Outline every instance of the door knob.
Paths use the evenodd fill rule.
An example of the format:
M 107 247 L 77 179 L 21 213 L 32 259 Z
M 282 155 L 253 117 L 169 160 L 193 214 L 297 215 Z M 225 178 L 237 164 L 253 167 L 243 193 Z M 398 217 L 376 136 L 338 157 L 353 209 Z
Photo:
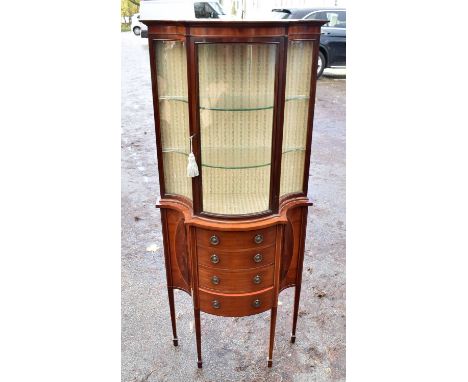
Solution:
M 217 285 L 220 283 L 220 280 L 218 276 L 214 275 L 215 276 L 212 276 L 211 280 L 212 284 Z
M 212 237 L 211 235 L 210 242 L 213 245 L 218 245 L 220 241 L 218 237 L 215 235 L 213 235 Z
M 257 244 L 259 244 L 263 242 L 263 235 L 259 234 L 257 234 L 256 236 L 255 234 L 254 241 Z

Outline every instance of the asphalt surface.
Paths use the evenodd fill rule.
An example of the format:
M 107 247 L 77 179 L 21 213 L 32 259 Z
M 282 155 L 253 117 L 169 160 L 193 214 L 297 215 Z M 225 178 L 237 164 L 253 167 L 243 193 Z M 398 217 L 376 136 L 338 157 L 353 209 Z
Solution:
M 122 129 L 121 152 L 122 168 L 121 241 L 122 271 L 121 300 L 122 327 L 121 332 L 122 362 L 121 374 L 123 382 L 189 381 L 345 381 L 345 94 L 346 90 L 345 70 L 326 70 L 325 75 L 318 81 L 309 184 L 309 194 L 315 205 L 309 209 L 301 299 L 295 344 L 289 343 L 291 327 L 294 291 L 291 287 L 280 294 L 272 369 L 267 368 L 267 357 L 269 333 L 269 312 L 242 318 L 223 318 L 201 313 L 203 370 L 197 368 L 195 338 L 191 297 L 180 290 L 175 293 L 179 347 L 173 346 L 167 293 L 159 209 L 154 207 L 159 195 L 147 40 L 122 32 Z

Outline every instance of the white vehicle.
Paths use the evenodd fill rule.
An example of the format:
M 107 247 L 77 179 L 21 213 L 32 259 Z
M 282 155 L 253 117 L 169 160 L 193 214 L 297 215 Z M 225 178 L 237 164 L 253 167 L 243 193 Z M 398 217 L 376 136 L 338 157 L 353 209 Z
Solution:
M 132 30 L 134 34 L 138 36 L 141 34 L 141 29 L 145 26 L 139 22 L 140 16 L 139 12 L 138 14 L 134 14 L 131 18 L 131 32 Z
M 218 1 L 207 1 L 205 2 L 189 0 L 140 0 L 140 14 L 139 19 L 144 20 L 186 20 L 204 18 L 227 18 L 226 14 Z M 144 24 L 140 24 L 140 33 L 142 38 L 147 37 L 147 28 Z M 132 27 L 133 25 L 133 17 L 132 19 Z

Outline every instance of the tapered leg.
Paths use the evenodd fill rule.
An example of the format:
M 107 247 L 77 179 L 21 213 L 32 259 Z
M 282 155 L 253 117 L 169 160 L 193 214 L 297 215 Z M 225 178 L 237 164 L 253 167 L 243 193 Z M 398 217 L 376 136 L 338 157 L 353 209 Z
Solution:
M 275 331 L 276 321 L 277 311 L 277 307 L 273 307 L 271 310 L 270 334 L 269 348 L 268 363 L 268 367 L 272 367 L 272 356 L 274 343 Z
M 292 332 L 291 337 L 291 343 L 295 343 L 296 335 L 296 327 L 298 315 L 299 303 L 301 290 L 301 286 L 296 284 L 295 289 L 294 309 L 293 316 Z
M 172 326 L 173 336 L 173 342 L 174 346 L 178 346 L 178 342 L 176 326 L 175 308 L 174 299 L 174 290 L 172 287 L 168 287 L 168 293 L 170 309 L 171 322 Z
M 200 316 L 200 312 L 199 308 L 194 310 L 195 321 L 196 341 L 197 351 L 197 355 L 198 361 L 197 359 L 198 368 L 202 368 L 201 347 L 201 337 Z

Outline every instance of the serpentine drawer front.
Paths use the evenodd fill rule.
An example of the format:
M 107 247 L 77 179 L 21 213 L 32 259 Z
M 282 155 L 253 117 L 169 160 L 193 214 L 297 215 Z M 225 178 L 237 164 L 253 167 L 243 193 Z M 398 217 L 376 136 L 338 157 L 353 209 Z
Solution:
M 213 231 L 202 229 L 197 229 L 197 245 L 203 247 L 214 248 L 218 250 L 222 250 L 226 249 L 231 250 L 254 249 L 272 245 L 275 243 L 276 227 L 270 227 L 270 228 L 247 231 L 241 231 L 237 232 L 229 231 Z
M 157 207 L 161 209 L 161 217 L 170 315 L 174 346 L 178 345 L 174 289 L 187 292 L 192 297 L 195 328 L 198 367 L 202 367 L 201 347 L 201 312 L 222 316 L 241 317 L 271 310 L 270 328 L 265 328 L 265 336 L 269 333 L 268 366 L 272 367 L 272 359 L 279 292 L 294 286 L 291 342 L 294 342 L 299 307 L 308 207 L 312 204 L 307 197 L 310 163 L 320 30 L 327 20 L 139 20 L 147 25 L 153 100 L 157 161 L 160 191 Z M 210 333 L 209 326 L 203 332 Z
M 273 264 L 275 252 L 275 245 L 267 247 L 250 249 L 238 251 L 231 251 L 221 250 L 214 248 L 197 247 L 198 260 L 199 264 L 208 267 L 213 267 L 219 269 L 230 269 L 234 270 L 241 269 L 247 269 L 266 266 L 265 265 Z
M 204 312 L 216 315 L 232 317 L 238 317 L 251 315 L 263 312 L 272 308 L 274 295 L 273 292 L 273 288 L 270 288 L 257 293 L 247 294 L 223 294 L 211 292 L 203 289 L 199 289 L 200 309 Z
M 228 293 L 255 292 L 273 286 L 273 280 L 274 266 L 272 265 L 261 268 L 257 268 L 246 270 L 238 271 L 210 268 L 202 266 L 199 266 L 199 284 L 202 289 L 210 289 L 221 292 Z

